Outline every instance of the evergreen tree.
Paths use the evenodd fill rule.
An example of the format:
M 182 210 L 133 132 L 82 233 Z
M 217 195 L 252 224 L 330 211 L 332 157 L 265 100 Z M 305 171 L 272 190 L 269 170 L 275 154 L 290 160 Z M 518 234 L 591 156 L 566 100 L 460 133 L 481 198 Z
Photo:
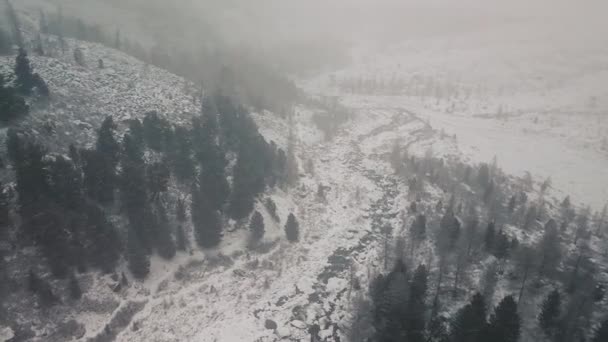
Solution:
M 426 216 L 422 214 L 417 216 L 410 229 L 410 232 L 413 239 L 419 242 L 425 239 L 426 235 Z
M 265 155 L 265 143 L 260 135 L 258 136 L 249 143 L 240 145 L 236 164 L 233 173 L 233 191 L 230 200 L 230 207 L 229 209 L 231 217 L 235 219 L 242 219 L 248 216 L 253 209 L 255 197 L 263 191 L 265 187 L 265 181 L 268 165 L 264 159 L 259 157 Z
M 186 250 L 187 240 L 183 226 L 181 224 L 177 226 L 176 233 L 176 246 L 177 250 L 181 251 L 185 251 Z
M 252 240 L 256 242 L 258 241 L 264 236 L 265 230 L 263 217 L 260 212 L 256 211 L 255 211 L 251 219 L 249 227 L 250 228 Z
M 523 229 L 529 229 L 536 222 L 538 213 L 535 205 L 531 205 L 528 209 L 524 218 Z
M 478 174 L 477 180 L 479 185 L 485 188 L 487 187 L 490 181 L 490 171 L 488 165 L 484 163 L 480 167 Z
M 105 273 L 109 273 L 113 271 L 117 265 L 120 257 L 123 245 L 121 242 L 119 234 L 116 228 L 107 217 L 103 209 L 92 203 L 88 203 L 85 210 L 87 215 L 86 228 L 88 238 L 84 249 L 88 252 L 88 259 L 93 266 Z
M 501 342 L 516 342 L 519 338 L 521 330 L 521 325 L 520 318 L 517 311 L 517 305 L 512 296 L 506 296 L 498 305 L 491 316 L 486 331 L 484 341 Z
M 73 273 L 70 277 L 69 282 L 69 290 L 70 296 L 73 300 L 77 300 L 81 299 L 82 295 L 82 291 L 80 287 L 79 283 L 75 275 Z
M 154 222 L 152 232 L 153 237 L 158 254 L 163 258 L 169 260 L 175 256 L 176 252 L 176 247 L 173 238 L 169 229 L 170 226 L 166 211 L 163 205 L 160 201 L 157 201 L 154 206 L 153 211 L 154 216 L 153 221 Z
M 494 249 L 495 240 L 496 238 L 495 225 L 494 221 L 490 221 L 488 224 L 484 237 L 484 244 L 486 251 L 493 251 Z
M 163 147 L 163 141 L 162 137 L 164 136 L 165 130 L 170 129 L 167 127 L 168 123 L 159 116 L 157 112 L 153 111 L 147 113 L 144 118 L 143 123 L 143 130 L 144 138 L 148 147 L 156 151 L 162 151 Z
M 592 339 L 591 338 L 591 342 L 601 342 L 608 341 L 608 318 L 601 323 L 600 327 L 596 330 Z
M 2 75 L 0 75 L 0 122 L 7 123 L 15 119 L 23 116 L 29 114 L 29 107 L 26 103 L 23 97 L 21 97 L 15 89 L 6 85 L 5 81 Z
M 140 279 L 144 279 L 148 275 L 150 268 L 150 262 L 144 247 L 142 246 L 136 233 L 132 227 L 130 227 L 128 232 L 127 245 L 127 250 L 128 266 L 131 272 L 135 278 Z
M 28 287 L 30 291 L 37 295 L 40 303 L 44 307 L 49 307 L 59 302 L 59 299 L 53 292 L 51 285 L 46 281 L 37 276 L 31 269 L 28 276 Z
M 191 180 L 195 174 L 195 167 L 192 158 L 192 142 L 189 131 L 182 127 L 176 127 L 168 152 L 168 157 L 171 162 L 174 173 L 179 181 L 184 181 Z M 154 129 L 149 127 L 148 130 Z M 159 148 L 159 146 L 155 146 L 155 148 Z M 152 125 L 150 122 L 148 125 Z
M 499 259 L 503 259 L 507 258 L 509 253 L 510 243 L 508 236 L 501 230 L 500 229 L 498 233 L 496 236 L 494 249 L 493 253 L 495 257 Z
M 25 49 L 20 49 L 17 58 L 16 56 L 15 72 L 17 88 L 22 94 L 26 95 L 30 95 L 35 85 L 33 74 L 29 59 L 27 53 Z
M 85 67 L 86 65 L 84 53 L 82 49 L 78 47 L 74 49 L 73 54 L 74 62 L 75 60 L 76 64 L 82 67 Z
M 146 174 L 147 178 L 148 188 L 150 195 L 152 199 L 156 199 L 162 193 L 167 191 L 170 177 L 170 171 L 168 163 L 166 159 L 151 164 L 147 166 Z
M 288 241 L 293 242 L 297 242 L 299 239 L 299 224 L 294 214 L 290 213 L 288 217 L 287 221 L 285 225 L 285 230 Z
M 554 271 L 559 264 L 561 260 L 562 253 L 561 248 L 559 232 L 556 221 L 551 218 L 546 224 L 544 233 L 538 247 L 541 257 L 539 270 L 539 274 L 549 274 Z
M 479 342 L 486 341 L 482 339 L 484 329 L 486 325 L 486 307 L 483 296 L 477 292 L 472 298 L 470 303 L 466 305 L 458 311 L 451 325 L 451 342 Z
M 516 204 L 516 196 L 514 195 L 510 198 L 508 206 L 508 211 L 511 215 L 514 212 Z
M 556 289 L 549 293 L 549 294 L 543 302 L 541 306 L 541 311 L 538 318 L 540 327 L 547 336 L 549 338 L 553 338 L 557 332 L 559 327 L 559 320 L 561 313 L 561 297 L 559 291 Z
M 184 223 L 186 220 L 186 210 L 184 202 L 184 200 L 180 198 L 177 200 L 176 209 L 176 220 L 180 223 Z
M 414 342 L 425 342 L 425 324 L 426 302 L 426 298 L 428 287 L 428 271 L 424 265 L 419 265 L 415 272 L 411 283 L 405 324 L 406 328 L 407 341 Z
M 195 236 L 196 240 L 200 247 L 207 248 L 215 247 L 220 243 L 222 236 L 222 225 L 220 215 L 206 196 L 197 186 L 193 186 L 192 193 L 191 215 L 194 228 Z

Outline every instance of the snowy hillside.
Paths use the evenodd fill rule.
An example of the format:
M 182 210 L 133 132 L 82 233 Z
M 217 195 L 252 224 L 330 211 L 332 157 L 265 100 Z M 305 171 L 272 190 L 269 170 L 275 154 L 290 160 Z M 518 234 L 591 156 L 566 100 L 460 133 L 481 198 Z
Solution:
M 570 336 L 586 336 L 606 315 L 608 274 L 607 215 L 601 212 L 608 198 L 608 93 L 599 86 L 608 81 L 607 51 L 603 44 L 585 51 L 576 44 L 567 49 L 535 44 L 551 35 L 543 31 L 533 36 L 511 24 L 501 28 L 518 34 L 519 40 L 496 40 L 497 32 L 460 34 L 414 39 L 377 50 L 355 50 L 353 65 L 298 81 L 307 96 L 282 113 L 246 109 L 217 94 L 217 102 L 206 102 L 211 91 L 103 45 L 66 38 L 63 48 L 57 35 L 41 35 L 46 55 L 29 54 L 32 68 L 49 84 L 50 98 L 26 96 L 31 112 L 1 129 L 2 161 L 11 160 L 0 171 L 10 199 L 10 237 L 0 242 L 8 294 L 2 298 L 0 337 L 10 341 L 163 342 L 277 342 L 281 341 L 352 342 L 380 340 L 383 310 L 409 296 L 418 270 L 424 270 L 423 323 L 425 341 L 437 342 L 458 329 L 455 318 L 475 294 L 482 291 L 488 315 L 507 296 L 517 297 L 518 342 L 549 341 L 537 324 L 542 301 L 553 289 L 560 289 L 569 308 L 560 319 L 573 322 Z M 74 143 L 82 156 L 117 137 L 112 175 L 120 184 L 110 191 L 116 202 L 98 204 L 124 240 L 115 267 L 106 274 L 94 267 L 85 270 L 70 263 L 69 276 L 53 276 L 40 243 L 21 242 L 21 226 L 26 226 L 19 202 L 28 170 L 7 154 L 8 126 L 26 132 L 51 152 L 40 161 L 68 154 L 80 184 L 86 172 L 68 149 Z M 131 189 L 164 220 L 148 221 L 130 213 Z M 143 255 L 145 272 L 135 272 L 137 233 L 134 222 L 143 226 L 151 241 Z M 54 303 L 45 306 L 31 282 L 33 270 L 42 275 L 53 290 Z M 232 204 L 245 197 L 238 187 L 260 189 L 251 199 L 253 209 L 238 217 L 231 216 Z M 179 231 L 186 237 L 185 247 L 164 258 L 154 240 L 178 241 Z M 33 46 L 36 34 L 33 9 L 41 0 L 27 0 L 25 36 Z M 206 246 L 195 220 L 205 228 L 218 226 L 217 243 Z M 13 84 L 14 55 L 0 57 L 0 71 Z M 160 191 L 151 192 L 156 169 L 170 163 Z M 254 242 L 253 217 L 263 217 L 263 237 Z M 289 238 L 288 218 L 292 213 L 298 219 L 297 238 Z M 118 126 L 104 137 L 100 128 L 109 115 Z M 42 185 L 56 174 L 41 161 Z M 77 233 L 98 226 L 74 219 Z M 140 137 L 133 119 L 144 121 L 139 130 L 159 128 Z M 181 179 L 174 168 L 185 163 L 190 173 Z M 78 187 L 84 203 L 98 200 Z M 202 195 L 223 197 L 214 208 L 213 198 L 195 198 Z M 560 38 L 577 42 L 576 33 Z M 252 183 L 243 182 L 244 175 L 255 178 Z M 432 331 L 435 323 L 446 331 Z M 168 234 L 160 235 L 159 222 Z M 75 51 L 83 53 L 79 64 Z
M 200 92 L 189 82 L 158 68 L 146 64 L 122 53 L 96 44 L 66 39 L 65 53 L 61 53 L 55 37 L 44 37 L 56 47 L 51 57 L 39 56 L 31 56 L 32 67 L 45 79 L 51 89 L 52 95 L 49 104 L 34 104 L 32 114 L 18 124 L 27 127 L 36 127 L 40 134 L 40 138 L 59 148 L 66 149 L 70 142 L 85 145 L 92 143 L 94 138 L 93 132 L 101 123 L 106 116 L 112 115 L 116 123 L 123 124 L 133 118 L 142 118 L 147 112 L 154 111 L 178 124 L 190 121 L 193 113 L 200 112 Z M 13 69 L 14 57 L 2 56 L 0 60 L 0 72 L 6 74 Z M 75 48 L 80 48 L 85 56 L 85 66 L 80 66 L 74 61 L 73 52 Z M 104 68 L 98 67 L 101 59 Z

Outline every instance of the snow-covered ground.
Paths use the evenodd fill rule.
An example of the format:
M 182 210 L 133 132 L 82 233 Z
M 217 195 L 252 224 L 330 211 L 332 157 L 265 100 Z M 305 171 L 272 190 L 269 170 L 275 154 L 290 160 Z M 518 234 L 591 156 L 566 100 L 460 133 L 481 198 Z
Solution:
M 370 111 L 385 110 L 409 112 L 428 122 L 432 127 L 456 138 L 458 154 L 475 163 L 492 161 L 495 156 L 499 165 L 509 173 L 520 176 L 529 171 L 537 181 L 551 177 L 556 196 L 563 197 L 567 194 L 599 211 L 608 201 L 608 92 L 605 85 L 608 81 L 608 46 L 603 37 L 592 37 L 589 33 L 566 29 L 547 31 L 531 29 L 527 26 L 507 25 L 480 32 L 413 39 L 381 49 L 357 51 L 351 66 L 301 82 L 309 93 L 338 96 L 347 107 Z M 371 79 L 380 89 L 354 92 L 338 85 L 345 80 L 355 83 Z M 396 83 L 397 89 L 386 86 Z

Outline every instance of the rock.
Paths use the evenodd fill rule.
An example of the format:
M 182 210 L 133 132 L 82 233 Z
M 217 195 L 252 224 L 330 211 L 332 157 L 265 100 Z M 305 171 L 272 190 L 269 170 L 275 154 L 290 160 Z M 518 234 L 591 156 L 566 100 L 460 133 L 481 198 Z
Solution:
M 290 332 L 289 328 L 285 327 L 281 327 L 276 330 L 276 333 L 279 337 L 284 338 L 291 336 L 291 332 Z
M 266 329 L 270 329 L 273 330 L 277 329 L 277 323 L 275 321 L 268 319 L 267 318 L 264 325 Z
M 307 325 L 303 321 L 299 320 L 294 320 L 290 322 L 292 326 L 293 326 L 299 329 L 306 329 Z
M 0 340 L 5 341 L 12 339 L 15 335 L 13 330 L 9 327 L 0 327 Z

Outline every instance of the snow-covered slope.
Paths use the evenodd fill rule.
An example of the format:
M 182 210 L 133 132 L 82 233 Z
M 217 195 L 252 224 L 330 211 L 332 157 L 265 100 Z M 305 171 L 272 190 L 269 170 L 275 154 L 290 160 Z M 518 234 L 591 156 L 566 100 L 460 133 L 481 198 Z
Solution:
M 111 114 L 117 123 L 121 124 L 132 118 L 142 118 L 148 111 L 155 111 L 179 125 L 191 120 L 192 114 L 200 112 L 200 92 L 189 82 L 163 70 L 143 63 L 123 53 L 96 44 L 66 39 L 65 53 L 61 53 L 60 49 L 49 50 L 50 56 L 29 55 L 34 72 L 39 73 L 48 84 L 51 90 L 51 100 L 47 103 L 33 104 L 32 114 L 17 124 L 38 129 L 40 138 L 49 144 L 65 149 L 69 143 L 87 144 L 92 142 L 95 137 L 94 131 L 98 128 L 105 117 Z M 14 67 L 14 56 L 0 58 L 0 71 L 7 75 Z M 73 52 L 76 47 L 83 51 L 86 65 L 81 66 L 74 62 Z M 58 44 L 55 37 L 44 37 L 52 44 Z M 103 61 L 103 68 L 99 67 L 99 60 Z

